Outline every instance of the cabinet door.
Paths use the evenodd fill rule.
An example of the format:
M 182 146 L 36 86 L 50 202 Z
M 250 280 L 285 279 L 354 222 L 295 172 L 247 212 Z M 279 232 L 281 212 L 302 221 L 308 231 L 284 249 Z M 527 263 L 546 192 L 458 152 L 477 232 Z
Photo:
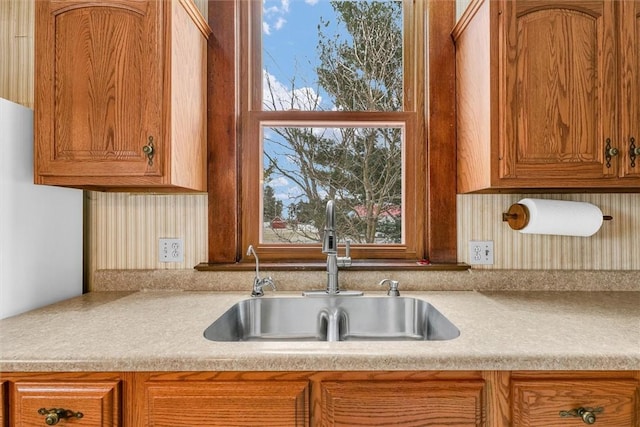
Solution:
M 640 178 L 640 1 L 623 1 L 619 3 L 621 22 L 620 30 L 621 80 L 620 118 L 621 122 L 620 148 L 621 154 L 621 176 Z
M 5 427 L 5 394 L 4 390 L 5 386 L 5 382 L 4 381 L 0 381 L 0 427 Z
M 59 425 L 110 427 L 120 426 L 119 383 L 110 381 L 100 382 L 23 382 L 19 381 L 13 384 L 11 395 L 11 417 L 14 427 L 47 425 L 46 419 L 49 411 L 57 409 L 63 412 L 60 418 Z M 63 420 L 64 415 L 71 417 Z M 78 413 L 82 414 L 79 418 Z
M 605 155 L 607 140 L 611 141 L 612 146 L 618 148 L 616 96 L 617 67 L 616 50 L 615 1 L 556 1 L 516 0 L 504 2 L 505 22 L 505 44 L 500 66 L 505 70 L 504 130 L 500 150 L 500 177 L 531 181 L 527 186 L 559 186 L 559 180 L 566 187 L 584 186 L 584 180 L 610 178 L 615 179 L 618 174 L 618 158 L 614 157 L 608 161 Z M 592 181 L 605 186 L 605 181 Z
M 148 384 L 146 388 L 146 425 L 150 427 L 187 427 L 198 426 L 205 427 L 218 426 L 222 427 L 239 426 L 280 426 L 284 427 L 307 426 L 309 422 L 308 383 L 304 381 L 231 381 L 209 382 L 184 381 Z
M 150 163 L 142 149 L 152 138 L 156 154 L 162 150 L 161 125 L 163 51 L 161 47 L 161 28 L 162 2 L 152 1 L 127 0 L 98 2 L 76 1 L 36 1 L 36 106 L 35 110 L 36 148 L 36 177 L 59 176 L 113 177 L 114 184 L 131 183 L 126 177 L 157 177 L 162 171 L 163 156 L 155 155 Z
M 482 398 L 483 382 L 479 381 L 458 382 L 454 381 L 330 381 L 321 383 L 321 426 L 378 426 L 391 425 L 414 426 L 480 426 L 483 415 Z
M 565 415 L 561 417 L 561 412 L 577 412 L 578 408 L 595 409 L 596 425 L 602 427 L 608 427 L 637 426 L 637 417 L 640 410 L 637 400 L 636 382 L 632 380 L 595 380 L 521 380 L 512 382 L 513 408 L 513 427 L 584 426 L 585 422 L 578 416 Z

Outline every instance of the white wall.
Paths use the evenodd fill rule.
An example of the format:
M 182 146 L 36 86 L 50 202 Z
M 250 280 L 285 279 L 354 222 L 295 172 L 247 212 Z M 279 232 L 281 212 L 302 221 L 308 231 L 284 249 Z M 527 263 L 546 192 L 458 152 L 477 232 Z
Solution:
M 44 186 L 33 185 L 33 113 L 30 109 L 0 98 L 0 319 L 77 295 L 82 294 L 82 191 Z

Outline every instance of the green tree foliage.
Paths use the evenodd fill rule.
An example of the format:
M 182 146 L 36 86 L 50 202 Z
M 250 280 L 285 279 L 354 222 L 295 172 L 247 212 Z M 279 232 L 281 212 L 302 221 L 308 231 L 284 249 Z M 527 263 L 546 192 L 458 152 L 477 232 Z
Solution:
M 270 221 L 277 217 L 282 218 L 283 204 L 282 200 L 276 200 L 275 193 L 273 187 L 267 185 L 264 187 L 263 198 L 264 213 L 263 216 L 265 221 Z
M 331 4 L 337 14 L 337 25 L 345 28 L 347 33 L 335 32 L 330 36 L 324 35 L 324 30 L 330 27 L 331 22 L 323 19 L 318 27 L 319 42 L 318 49 L 321 63 L 317 70 L 320 85 L 334 98 L 334 103 L 339 110 L 358 111 L 402 111 L 403 85 L 402 13 L 401 2 L 395 1 L 370 2 L 366 1 L 332 1 Z

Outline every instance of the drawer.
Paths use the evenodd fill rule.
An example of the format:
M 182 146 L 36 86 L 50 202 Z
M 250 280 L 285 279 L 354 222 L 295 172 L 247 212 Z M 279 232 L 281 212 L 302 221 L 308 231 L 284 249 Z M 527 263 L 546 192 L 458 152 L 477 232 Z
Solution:
M 119 382 L 115 381 L 80 382 L 25 382 L 19 381 L 12 384 L 11 415 L 14 427 L 55 425 L 86 427 L 94 426 L 99 427 L 120 426 L 120 401 Z
M 435 427 L 453 426 L 458 427 L 474 427 L 481 426 L 483 417 L 482 396 L 484 389 L 484 381 L 419 381 L 401 380 L 399 381 L 322 381 L 321 386 L 321 400 L 322 426 L 374 426 L 383 425 Z
M 512 414 L 514 427 L 584 426 L 588 423 L 578 413 L 581 408 L 585 418 L 590 415 L 584 412 L 591 412 L 595 417 L 595 425 L 602 427 L 637 427 L 637 419 L 640 409 L 637 399 L 637 383 L 633 380 L 578 379 L 580 380 L 512 380 L 512 393 L 513 399 Z
M 146 384 L 146 427 L 197 427 L 262 426 L 300 427 L 309 425 L 309 390 L 307 381 L 286 381 L 223 381 L 209 382 L 199 381 L 155 382 Z

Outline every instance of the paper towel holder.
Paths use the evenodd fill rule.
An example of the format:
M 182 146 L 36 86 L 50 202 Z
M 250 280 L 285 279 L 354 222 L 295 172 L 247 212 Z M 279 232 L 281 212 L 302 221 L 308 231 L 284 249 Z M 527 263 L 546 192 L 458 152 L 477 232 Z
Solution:
M 508 222 L 509 226 L 514 230 L 522 230 L 528 225 L 530 216 L 529 209 L 524 204 L 516 203 L 511 205 L 507 212 L 502 214 L 502 218 L 503 222 Z M 607 215 L 603 215 L 603 220 L 612 220 L 614 217 Z

